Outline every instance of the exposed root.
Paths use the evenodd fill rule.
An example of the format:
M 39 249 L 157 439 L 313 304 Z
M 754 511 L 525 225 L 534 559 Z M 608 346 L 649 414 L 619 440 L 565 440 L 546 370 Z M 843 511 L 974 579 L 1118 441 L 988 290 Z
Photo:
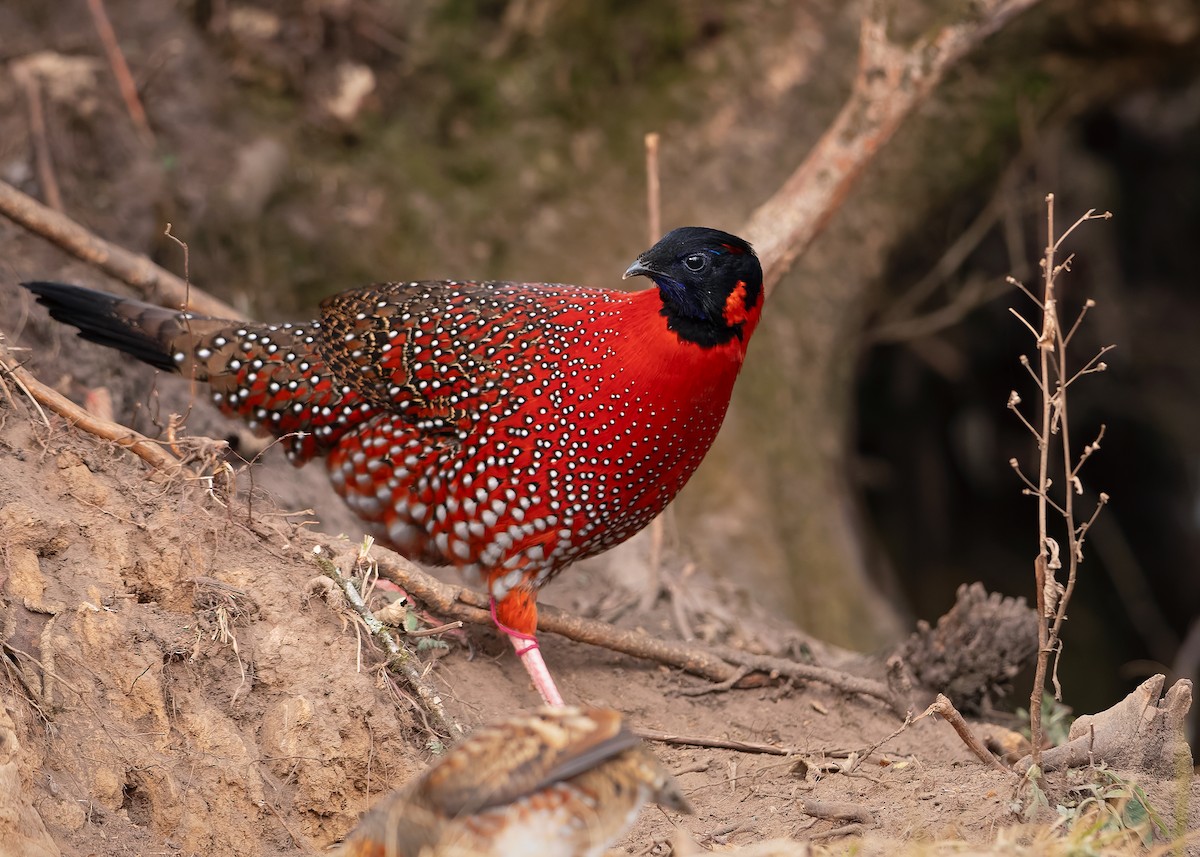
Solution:
M 1016 772 L 1005 766 L 991 754 L 970 729 L 962 716 L 945 695 L 939 693 L 937 698 L 920 717 L 937 714 L 946 719 L 971 752 L 982 762 L 995 770 L 1015 776 Z

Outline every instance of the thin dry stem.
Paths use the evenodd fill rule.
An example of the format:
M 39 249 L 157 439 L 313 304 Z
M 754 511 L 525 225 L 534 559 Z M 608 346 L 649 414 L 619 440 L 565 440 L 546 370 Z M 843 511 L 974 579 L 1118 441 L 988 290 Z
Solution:
M 648 228 L 648 244 L 653 245 L 662 234 L 661 211 L 661 191 L 659 161 L 659 151 L 660 135 L 654 131 L 646 134 L 644 139 L 646 160 L 647 194 Z
M 1054 243 L 1052 247 L 1052 251 L 1056 251 L 1075 230 L 1084 223 L 1091 220 L 1106 220 L 1111 219 L 1113 215 L 1108 210 L 1100 214 L 1095 214 L 1095 209 L 1090 209 L 1074 222 L 1066 231 L 1062 233 Z M 1053 195 L 1048 195 L 1047 201 L 1052 207 Z
M 1085 366 L 1076 372 L 1062 387 L 1068 387 L 1083 375 L 1091 374 L 1107 370 L 1107 365 L 1099 361 L 1102 356 L 1115 348 L 1115 345 L 1105 345 L 1088 362 Z M 1065 338 L 1062 343 L 1065 350 Z
M 1109 496 L 1106 492 L 1101 492 L 1096 505 L 1090 518 L 1085 522 L 1079 525 L 1077 529 L 1077 545 L 1080 551 L 1080 558 L 1082 558 L 1081 553 L 1082 545 L 1086 534 L 1090 529 L 1098 516 L 1102 508 L 1108 503 Z
M 1041 336 L 1035 328 L 1014 308 L 1009 307 L 1009 312 L 1015 317 L 1037 338 L 1041 341 Z
M 1100 428 L 1094 441 L 1086 446 L 1078 462 L 1071 472 L 1071 477 L 1074 480 L 1085 462 L 1090 458 L 1092 454 L 1100 449 L 1100 443 L 1105 434 L 1106 428 L 1106 424 L 1101 424 Z
M 1095 301 L 1090 298 L 1086 300 L 1070 330 L 1063 339 L 1064 345 L 1068 345 L 1090 309 L 1095 306 Z
M 1043 295 L 1040 301 L 1015 278 L 1008 279 L 1042 308 L 1040 333 L 1015 310 L 1011 311 L 1037 339 L 1038 369 L 1035 373 L 1028 359 L 1022 355 L 1021 363 L 1033 377 L 1040 394 L 1040 430 L 1035 427 L 1017 408 L 1021 398 L 1014 391 L 1007 404 L 1036 438 L 1038 453 L 1037 483 L 1025 476 L 1015 458 L 1009 463 L 1025 485 L 1024 493 L 1037 497 L 1038 551 L 1035 563 L 1038 609 L 1038 653 L 1030 702 L 1030 719 L 1034 764 L 1040 764 L 1043 735 L 1041 720 L 1042 698 L 1049 670 L 1056 698 L 1062 699 L 1057 667 L 1063 647 L 1060 634 L 1077 581 L 1083 543 L 1087 533 L 1108 498 L 1104 493 L 1088 521 L 1078 525 L 1075 520 L 1074 495 L 1083 493 L 1079 474 L 1083 464 L 1099 447 L 1104 427 L 1075 463 L 1071 445 L 1067 390 L 1080 377 L 1106 369 L 1100 358 L 1114 346 L 1105 346 L 1073 375 L 1068 370 L 1067 347 L 1095 301 L 1088 300 L 1066 333 L 1058 317 L 1057 276 L 1072 269 L 1073 254 L 1056 265 L 1055 256 L 1067 237 L 1086 221 L 1111 218 L 1109 211 L 1099 215 L 1090 209 L 1059 236 L 1055 231 L 1054 194 L 1046 196 L 1047 241 L 1042 260 Z M 1057 433 L 1061 447 L 1053 466 L 1062 465 L 1064 476 L 1060 502 L 1050 495 L 1052 456 L 1050 438 Z M 1051 509 L 1061 517 L 1066 531 L 1065 549 L 1049 534 L 1049 514 Z M 1063 569 L 1065 550 L 1066 581 L 1061 581 L 1056 574 Z
M 1038 611 L 1038 653 L 1035 670 L 1034 688 L 1031 694 L 1030 714 L 1031 722 L 1031 741 L 1036 765 L 1040 763 L 1040 752 L 1043 736 L 1041 717 L 1042 693 L 1045 683 L 1049 635 L 1047 624 L 1046 576 L 1049 571 L 1046 559 L 1047 539 L 1047 495 L 1043 486 L 1037 492 L 1038 546 L 1038 558 L 1035 564 L 1036 592 Z M 1042 428 L 1038 436 L 1039 464 L 1037 485 L 1047 485 L 1049 465 L 1049 440 L 1051 425 L 1051 401 L 1048 350 L 1042 346 L 1054 324 L 1055 304 L 1053 295 L 1054 223 L 1054 195 L 1050 194 L 1046 196 L 1047 210 L 1047 245 L 1043 260 L 1044 289 L 1043 310 L 1043 333 L 1037 336 L 1040 374 Z
M 1027 355 L 1022 354 L 1019 358 L 1019 361 L 1026 370 L 1037 387 L 1041 391 L 1041 380 L 1033 369 Z
M 53 164 L 42 101 L 41 87 L 35 71 L 21 63 L 15 63 L 13 69 L 14 77 L 24 90 L 28 105 L 30 133 L 39 185 L 49 207 L 61 212 L 64 207 Z
M 1023 472 L 1020 467 L 1018 460 L 1014 458 L 1009 462 L 1015 473 L 1027 487 L 1026 493 L 1033 495 L 1039 494 L 1039 490 Z
M 339 569 L 323 550 L 316 548 L 314 554 L 321 570 L 335 581 L 370 633 L 390 653 L 389 665 L 403 676 L 418 697 L 424 710 L 436 723 L 441 737 L 454 740 L 464 735 L 464 728 L 446 712 L 440 696 L 435 689 L 426 682 L 417 660 L 413 655 L 401 646 L 387 628 L 373 614 L 352 582 L 342 575 Z
M 659 159 L 660 135 L 654 131 L 646 134 L 644 139 L 646 163 L 648 234 L 647 246 L 653 246 L 662 235 L 661 198 L 661 185 Z M 649 530 L 649 553 L 647 561 L 650 579 L 646 588 L 646 598 L 651 601 L 656 598 L 660 587 L 658 581 L 661 576 L 661 565 L 666 523 L 670 511 L 669 507 L 651 522 Z
M 155 138 L 138 94 L 136 85 L 102 0 L 86 0 L 97 33 L 103 45 L 123 100 L 140 139 L 149 147 L 154 148 Z
M 1026 427 L 1034 438 L 1040 442 L 1040 435 L 1037 430 L 1019 410 L 1020 397 L 1014 390 L 1010 395 L 1008 407 Z M 1011 463 L 1016 464 L 1016 459 L 1013 459 Z M 1030 487 L 1036 489 L 1030 482 Z M 1022 473 L 1022 478 L 1025 478 Z
M 1023 282 L 1011 276 L 1007 276 L 1006 282 L 1017 287 L 1021 291 L 1037 306 L 1039 310 L 1045 310 L 1042 302 Z

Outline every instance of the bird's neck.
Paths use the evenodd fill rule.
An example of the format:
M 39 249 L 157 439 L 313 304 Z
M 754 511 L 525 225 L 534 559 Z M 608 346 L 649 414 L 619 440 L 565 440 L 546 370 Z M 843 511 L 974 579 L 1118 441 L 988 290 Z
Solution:
M 756 303 L 748 309 L 744 306 L 744 292 L 734 290 L 727 302 L 722 326 L 735 327 L 737 333 L 726 336 L 707 336 L 674 323 L 657 287 L 635 293 L 631 297 L 626 326 L 632 338 L 641 343 L 648 360 L 663 360 L 693 369 L 726 366 L 736 375 L 744 360 L 748 343 L 761 317 L 762 301 L 761 293 Z

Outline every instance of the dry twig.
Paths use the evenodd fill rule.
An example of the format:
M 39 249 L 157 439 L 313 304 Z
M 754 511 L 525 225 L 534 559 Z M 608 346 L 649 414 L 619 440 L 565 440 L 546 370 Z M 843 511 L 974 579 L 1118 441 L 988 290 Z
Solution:
M 97 33 L 103 45 L 123 100 L 132 121 L 139 136 L 148 147 L 153 148 L 155 144 L 155 139 L 137 91 L 137 87 L 104 6 L 103 0 L 86 0 Z
M 63 203 L 54 169 L 43 110 L 41 88 L 36 71 L 24 63 L 18 62 L 13 64 L 13 76 L 22 87 L 28 103 L 30 132 L 39 184 L 48 206 L 57 211 L 63 211 Z
M 1024 473 L 1015 457 L 1009 464 L 1025 485 L 1024 493 L 1037 498 L 1038 544 L 1035 571 L 1038 618 L 1038 651 L 1030 708 L 1031 733 L 1034 765 L 1040 765 L 1043 730 L 1041 721 L 1042 699 L 1049 670 L 1057 698 L 1062 699 L 1056 671 L 1062 648 L 1060 633 L 1075 586 L 1085 539 L 1101 508 L 1108 502 L 1108 495 L 1101 492 L 1091 516 L 1082 522 L 1076 521 L 1075 495 L 1084 493 L 1078 472 L 1100 445 L 1104 426 L 1076 460 L 1073 455 L 1067 406 L 1069 386 L 1081 377 L 1107 368 L 1100 358 L 1114 346 L 1105 346 L 1075 373 L 1068 369 L 1067 347 L 1094 301 L 1089 299 L 1065 334 L 1059 314 L 1058 275 L 1069 270 L 1073 256 L 1056 264 L 1056 256 L 1063 243 L 1079 227 L 1090 220 L 1109 219 L 1112 213 L 1089 210 L 1060 235 L 1055 232 L 1053 193 L 1046 196 L 1047 243 L 1041 263 L 1043 280 L 1040 298 L 1022 284 L 1009 277 L 1034 303 L 1040 314 L 1040 325 L 1032 323 L 1015 310 L 1011 310 L 1036 339 L 1038 370 L 1024 354 L 1020 359 L 1040 392 L 1037 426 L 1020 412 L 1021 397 L 1015 390 L 1010 393 L 1008 406 L 1032 434 L 1037 444 L 1038 464 L 1036 481 Z M 1065 548 L 1050 535 L 1049 510 L 1061 517 L 1066 539 Z M 1063 476 L 1057 499 L 1050 494 L 1054 481 L 1050 473 L 1052 465 L 1062 467 Z M 1052 436 L 1059 435 L 1061 444 L 1057 462 L 1052 462 Z M 1065 583 L 1057 577 L 1065 562 L 1068 571 Z
M 336 564 L 327 556 L 327 552 L 318 546 L 314 550 L 315 559 L 322 572 L 334 580 L 371 634 L 389 653 L 389 666 L 401 674 L 417 695 L 426 712 L 437 723 L 442 738 L 455 740 L 464 734 L 464 729 L 446 712 L 439 693 L 425 680 L 416 657 L 401 645 L 386 627 L 373 614 L 352 582 L 342 575 Z
M 673 745 L 732 750 L 745 753 L 784 756 L 796 755 L 801 752 L 798 748 L 781 746 L 757 742 L 747 742 L 731 739 L 714 738 L 699 736 L 689 736 L 649 729 L 637 728 L 633 731 L 643 739 Z
M 653 245 L 662 236 L 661 211 L 661 190 L 659 164 L 659 148 L 660 136 L 657 132 L 646 133 L 644 140 L 646 159 L 648 223 L 649 245 Z
M 970 729 L 968 724 L 946 696 L 939 693 L 935 701 L 919 717 L 925 717 L 935 713 L 946 719 L 970 751 L 982 762 L 995 770 L 1017 776 L 1014 771 L 1006 767 L 988 751 Z
M 772 679 L 786 677 L 799 680 L 820 682 L 848 693 L 858 694 L 877 699 L 889 706 L 897 716 L 904 717 L 908 709 L 907 700 L 898 698 L 886 684 L 875 680 L 849 674 L 827 667 L 799 662 L 776 656 L 756 654 L 722 646 L 711 649 L 732 664 L 749 667 L 756 672 L 765 674 Z
M 106 241 L 69 218 L 43 205 L 0 180 L 0 213 L 27 230 L 48 240 L 74 256 L 130 285 L 148 300 L 188 308 L 195 312 L 236 321 L 244 316 L 236 309 L 193 286 L 189 289 L 183 280 L 155 264 L 146 256 L 133 253 Z
M 651 131 L 644 136 L 647 188 L 648 239 L 647 246 L 653 246 L 662 235 L 661 208 L 661 187 L 659 163 L 659 152 L 660 134 Z M 672 513 L 669 507 L 652 520 L 649 529 L 649 553 L 647 561 L 649 578 L 643 593 L 642 608 L 649 609 L 661 589 L 661 564 L 666 522 Z

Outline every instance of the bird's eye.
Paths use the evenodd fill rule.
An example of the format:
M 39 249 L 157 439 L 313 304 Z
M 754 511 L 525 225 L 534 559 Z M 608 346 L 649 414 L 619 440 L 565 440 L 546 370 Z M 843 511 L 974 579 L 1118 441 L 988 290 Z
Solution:
M 684 264 L 687 269 L 693 272 L 698 272 L 704 269 L 708 261 L 707 255 L 699 254 L 692 254 L 684 258 Z

